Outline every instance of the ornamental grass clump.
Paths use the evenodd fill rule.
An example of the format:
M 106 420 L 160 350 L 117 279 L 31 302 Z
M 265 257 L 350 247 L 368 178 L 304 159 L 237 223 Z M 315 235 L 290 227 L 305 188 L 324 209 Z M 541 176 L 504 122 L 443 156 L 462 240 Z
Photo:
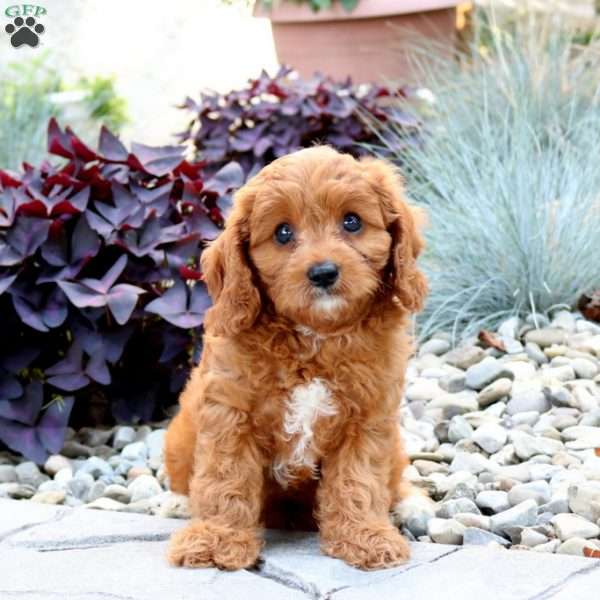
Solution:
M 428 211 L 427 248 L 422 264 L 428 275 L 431 291 L 419 328 L 421 338 L 443 329 L 459 337 L 492 327 L 511 315 L 546 312 L 558 305 L 574 306 L 581 294 L 600 286 L 600 44 L 595 41 L 584 47 L 573 42 L 572 32 L 557 18 L 526 14 L 504 29 L 495 25 L 493 14 L 489 26 L 480 26 L 468 54 L 448 60 L 441 55 L 431 62 L 431 48 L 427 59 L 420 49 L 414 53 L 422 84 L 433 93 L 421 146 L 403 144 L 403 128 L 389 123 L 376 151 L 395 156 L 404 171 L 412 200 Z

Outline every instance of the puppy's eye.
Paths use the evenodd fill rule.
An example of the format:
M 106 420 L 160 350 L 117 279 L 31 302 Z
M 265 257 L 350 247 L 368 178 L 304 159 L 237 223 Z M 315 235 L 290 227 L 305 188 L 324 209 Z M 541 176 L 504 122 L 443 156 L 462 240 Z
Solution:
M 275 233 L 275 237 L 278 243 L 284 245 L 291 241 L 294 236 L 293 231 L 291 227 L 288 223 L 284 223 L 279 225 L 276 229 Z
M 344 216 L 343 222 L 343 226 L 346 231 L 353 233 L 359 231 L 362 227 L 362 222 L 360 218 L 357 214 L 353 213 L 349 213 Z

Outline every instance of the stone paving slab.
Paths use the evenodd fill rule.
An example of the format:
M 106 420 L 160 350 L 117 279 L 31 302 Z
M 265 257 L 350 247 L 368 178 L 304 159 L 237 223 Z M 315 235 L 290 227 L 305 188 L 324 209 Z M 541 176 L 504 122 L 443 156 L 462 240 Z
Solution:
M 408 563 L 398 568 L 372 572 L 362 572 L 319 553 L 317 535 L 305 533 L 268 532 L 260 563 L 254 569 L 231 573 L 211 569 L 199 570 L 177 569 L 168 566 L 165 559 L 166 539 L 171 531 L 182 526 L 182 521 L 148 516 L 46 506 L 0 499 L 0 599 L 47 600 L 220 600 L 255 599 L 363 600 L 386 598 L 418 600 L 422 598 L 509 600 L 585 600 L 598 597 L 600 586 L 600 560 L 482 547 L 462 547 L 427 544 L 411 544 L 413 555 Z
M 0 545 L 0 599 L 10 599 L 11 595 L 26 600 L 36 596 L 44 600 L 71 599 L 79 595 L 88 600 L 95 595 L 104 600 L 220 600 L 288 598 L 295 600 L 306 598 L 305 594 L 248 571 L 225 573 L 215 569 L 195 570 L 170 568 L 165 561 L 167 542 L 125 542 L 117 544 L 73 550 L 40 552 L 31 549 L 13 548 L 8 552 L 3 552 Z
M 66 513 L 69 509 L 60 507 L 29 502 L 20 502 L 0 499 L 0 540 L 10 535 L 12 535 L 24 529 L 46 522 L 55 520 Z
M 50 550 L 96 546 L 131 541 L 166 541 L 174 530 L 183 526 L 183 521 L 175 519 L 162 519 L 151 516 L 132 513 L 108 513 L 104 511 L 82 508 L 66 508 L 46 507 L 32 503 L 5 500 L 0 502 L 0 513 L 11 512 L 16 509 L 3 509 L 7 503 L 21 504 L 27 506 L 36 506 L 36 515 L 40 514 L 37 507 L 54 508 L 56 512 L 45 521 L 34 527 L 27 527 L 9 537 L 10 544 L 42 550 Z M 19 506 L 19 513 L 24 509 Z
M 318 537 L 311 533 L 283 532 L 272 531 L 267 533 L 265 549 L 262 554 L 262 562 L 259 568 L 262 574 L 289 586 L 304 590 L 312 597 L 328 597 L 338 589 L 355 586 L 368 586 L 390 579 L 406 571 L 428 563 L 458 550 L 455 546 L 428 544 L 412 544 L 412 556 L 410 561 L 404 565 L 391 569 L 367 572 L 351 567 L 342 561 L 329 558 L 320 554 Z
M 440 598 L 451 599 L 455 598 L 497 600 L 540 600 L 544 598 L 562 598 L 572 600 L 587 600 L 584 596 L 567 595 L 560 587 L 576 577 L 587 574 L 596 579 L 597 593 L 592 597 L 597 599 L 600 592 L 600 561 L 563 555 L 544 554 L 525 551 L 513 551 L 482 546 L 464 548 L 435 562 L 410 570 L 398 576 L 368 587 L 368 598 Z M 363 587 L 351 587 L 333 595 L 334 600 L 356 600 L 365 598 L 367 590 Z

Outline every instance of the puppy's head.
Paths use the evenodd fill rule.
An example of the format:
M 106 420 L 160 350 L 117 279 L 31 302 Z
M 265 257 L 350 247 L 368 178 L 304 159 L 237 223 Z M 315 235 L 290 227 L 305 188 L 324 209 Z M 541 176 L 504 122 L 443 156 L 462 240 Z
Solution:
M 271 301 L 277 313 L 316 332 L 332 332 L 361 318 L 375 301 L 396 299 L 408 313 L 421 309 L 426 292 L 426 282 L 415 263 L 423 245 L 418 230 L 415 211 L 405 204 L 401 179 L 392 166 L 384 161 L 373 159 L 356 160 L 326 147 L 314 147 L 280 158 L 266 167 L 237 193 L 234 209 L 221 236 L 203 255 L 202 263 L 207 285 L 215 304 L 207 315 L 207 325 L 218 334 L 233 335 L 251 326 L 261 311 L 261 293 Z

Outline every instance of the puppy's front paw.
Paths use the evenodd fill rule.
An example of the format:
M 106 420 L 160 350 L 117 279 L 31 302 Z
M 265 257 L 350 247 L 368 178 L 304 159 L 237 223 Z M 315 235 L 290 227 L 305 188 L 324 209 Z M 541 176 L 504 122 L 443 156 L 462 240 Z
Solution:
M 255 529 L 234 529 L 202 520 L 194 520 L 186 528 L 173 534 L 171 538 L 167 557 L 170 563 L 175 566 L 181 566 L 193 568 L 216 567 L 227 570 L 235 570 L 249 567 L 256 563 L 262 544 Z
M 323 552 L 328 555 L 343 560 L 352 566 L 367 570 L 381 569 L 396 566 L 408 560 L 411 552 L 407 541 L 394 527 L 384 529 L 378 528 L 370 529 L 366 528 L 349 530 L 342 539 L 323 540 L 321 547 Z

